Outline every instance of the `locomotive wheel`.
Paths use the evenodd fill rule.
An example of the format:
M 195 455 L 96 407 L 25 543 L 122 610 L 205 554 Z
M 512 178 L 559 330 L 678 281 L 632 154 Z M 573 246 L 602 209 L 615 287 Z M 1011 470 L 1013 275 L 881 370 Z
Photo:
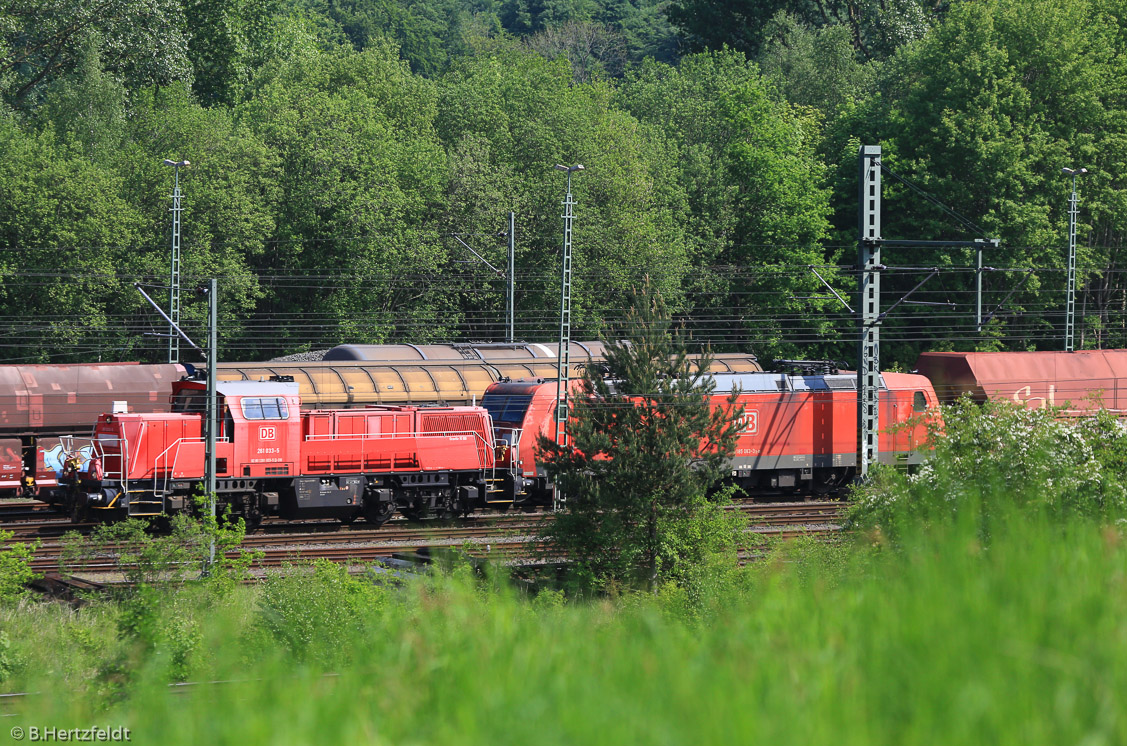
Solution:
M 243 500 L 243 517 L 246 531 L 252 531 L 260 526 L 263 518 L 257 495 L 248 495 Z
M 830 469 L 820 469 L 815 472 L 815 477 L 813 488 L 815 493 L 824 495 L 839 490 L 847 481 L 848 473 L 848 469 Z
M 378 528 L 388 522 L 394 514 L 395 510 L 393 503 L 388 502 L 382 503 L 366 504 L 364 511 L 364 515 L 367 522 Z

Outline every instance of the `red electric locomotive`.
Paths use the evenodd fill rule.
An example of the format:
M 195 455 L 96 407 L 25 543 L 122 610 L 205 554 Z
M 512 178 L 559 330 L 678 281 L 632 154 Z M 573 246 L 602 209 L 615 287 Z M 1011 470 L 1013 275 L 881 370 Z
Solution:
M 488 498 L 494 463 L 492 426 L 488 413 L 480 407 L 374 406 L 354 409 L 301 411 L 298 384 L 275 380 L 266 382 L 222 381 L 217 383 L 218 423 L 216 450 L 217 499 L 254 526 L 265 513 L 290 518 L 332 517 L 348 522 L 361 516 L 378 525 L 389 520 L 397 509 L 410 516 L 429 512 L 466 513 Z M 199 493 L 205 473 L 204 414 L 206 410 L 206 383 L 201 380 L 182 380 L 173 385 L 171 413 L 102 414 L 95 428 L 91 463 L 59 494 L 74 519 L 166 515 L 187 508 L 192 495 Z
M 741 390 L 739 401 L 744 410 L 736 452 L 730 463 L 731 480 L 751 495 L 782 495 L 805 491 L 826 494 L 838 491 L 852 479 L 856 471 L 858 444 L 856 374 L 796 375 L 759 373 L 716 375 L 712 406 L 723 407 L 732 390 Z M 518 501 L 543 502 L 550 500 L 551 487 L 543 467 L 537 463 L 536 441 L 539 434 L 554 436 L 556 381 L 522 381 L 493 383 L 482 398 L 482 405 L 492 414 L 498 445 L 498 470 L 505 472 L 505 487 Z M 932 417 L 938 402 L 929 380 L 919 375 L 887 373 L 881 375 L 879 459 L 881 463 L 914 464 L 922 462 L 927 445 L 926 417 Z M 577 391 L 578 382 L 573 382 L 571 391 Z

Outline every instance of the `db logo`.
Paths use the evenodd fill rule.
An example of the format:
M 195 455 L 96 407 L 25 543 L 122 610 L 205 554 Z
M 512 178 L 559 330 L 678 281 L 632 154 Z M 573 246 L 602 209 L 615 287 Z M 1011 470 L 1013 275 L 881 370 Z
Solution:
M 272 440 L 276 439 L 276 427 L 262 427 L 260 430 L 260 440 Z
M 740 418 L 738 424 L 740 435 L 754 435 L 758 434 L 759 426 L 759 414 L 756 409 L 751 411 L 746 411 Z

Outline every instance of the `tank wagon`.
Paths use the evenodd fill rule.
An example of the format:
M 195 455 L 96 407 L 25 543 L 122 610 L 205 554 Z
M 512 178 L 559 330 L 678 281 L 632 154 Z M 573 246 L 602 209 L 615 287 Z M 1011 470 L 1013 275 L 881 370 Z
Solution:
M 931 380 L 941 402 L 950 404 L 965 394 L 980 403 L 991 399 L 1015 402 L 1031 408 L 1062 407 L 1065 415 L 1083 415 L 1101 407 L 1119 415 L 1127 414 L 1127 350 L 1093 350 L 1070 352 L 1041 351 L 1033 352 L 924 352 L 916 362 L 917 371 Z
M 736 451 L 729 464 L 730 480 L 752 496 L 782 495 L 807 491 L 825 494 L 835 493 L 851 481 L 856 472 L 858 449 L 856 374 L 790 375 L 778 373 L 722 374 L 714 376 L 716 388 L 710 402 L 714 408 L 723 408 L 731 391 L 740 390 L 738 402 L 744 409 Z M 538 435 L 555 436 L 556 381 L 528 380 L 496 383 L 488 389 L 481 403 L 492 415 L 498 447 L 498 469 L 505 472 L 506 489 L 531 502 L 547 502 L 552 489 L 544 469 L 535 456 Z M 882 427 L 879 458 L 882 463 L 911 464 L 921 463 L 928 449 L 926 419 L 933 416 L 938 402 L 930 382 L 921 375 L 886 373 L 881 376 L 879 399 Z
M 415 517 L 428 512 L 467 513 L 485 501 L 493 487 L 494 454 L 492 428 L 488 413 L 480 407 L 373 406 L 346 410 L 302 410 L 298 387 L 295 382 L 277 380 L 261 382 L 219 382 L 216 454 L 217 501 L 254 526 L 265 515 L 299 518 L 332 517 L 349 523 L 362 515 L 379 526 L 398 510 Z M 175 382 L 169 412 L 102 414 L 96 422 L 90 458 L 85 469 L 70 472 L 51 496 L 77 521 L 171 514 L 191 508 L 192 495 L 200 492 L 205 473 L 204 415 L 207 383 L 199 379 Z

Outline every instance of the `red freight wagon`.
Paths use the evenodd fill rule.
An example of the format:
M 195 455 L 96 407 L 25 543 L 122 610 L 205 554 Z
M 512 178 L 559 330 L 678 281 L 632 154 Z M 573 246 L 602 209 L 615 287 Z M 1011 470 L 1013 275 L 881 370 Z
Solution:
M 265 514 L 275 513 L 285 517 L 335 517 L 349 522 L 362 515 L 376 523 L 386 522 L 397 508 L 415 516 L 431 510 L 466 513 L 487 496 L 493 465 L 492 427 L 487 411 L 478 407 L 373 407 L 364 409 L 301 411 L 298 385 L 290 381 L 222 381 L 217 384 L 217 440 L 215 450 L 218 500 L 254 524 Z M 206 408 L 206 382 L 186 379 L 173 385 L 172 413 L 102 414 L 95 429 L 93 467 L 76 476 L 62 495 L 75 518 L 156 515 L 184 510 L 191 495 L 199 492 L 205 475 L 204 419 Z
M 732 480 L 751 494 L 774 494 L 805 490 L 828 493 L 846 484 L 855 474 L 858 446 L 856 374 L 794 376 L 769 373 L 717 375 L 712 405 L 722 407 L 731 391 L 738 388 L 744 411 L 736 452 L 730 463 Z M 489 387 L 481 402 L 493 416 L 500 453 L 498 465 L 507 471 L 506 489 L 527 500 L 547 500 L 551 491 L 544 468 L 536 462 L 536 435 L 555 435 L 555 380 L 504 382 Z M 918 375 L 887 373 L 882 376 L 879 396 L 882 430 L 879 442 L 881 463 L 913 464 L 920 462 L 927 447 L 925 417 L 938 403 L 928 379 Z
M 1127 412 L 1127 350 L 1094 350 L 1071 352 L 924 352 L 915 363 L 919 373 L 930 378 L 941 401 L 949 404 L 965 394 L 980 403 L 988 399 L 1011 401 L 1033 408 L 1064 407 L 1066 413 L 1079 414 L 1101 407 L 1119 413 Z

